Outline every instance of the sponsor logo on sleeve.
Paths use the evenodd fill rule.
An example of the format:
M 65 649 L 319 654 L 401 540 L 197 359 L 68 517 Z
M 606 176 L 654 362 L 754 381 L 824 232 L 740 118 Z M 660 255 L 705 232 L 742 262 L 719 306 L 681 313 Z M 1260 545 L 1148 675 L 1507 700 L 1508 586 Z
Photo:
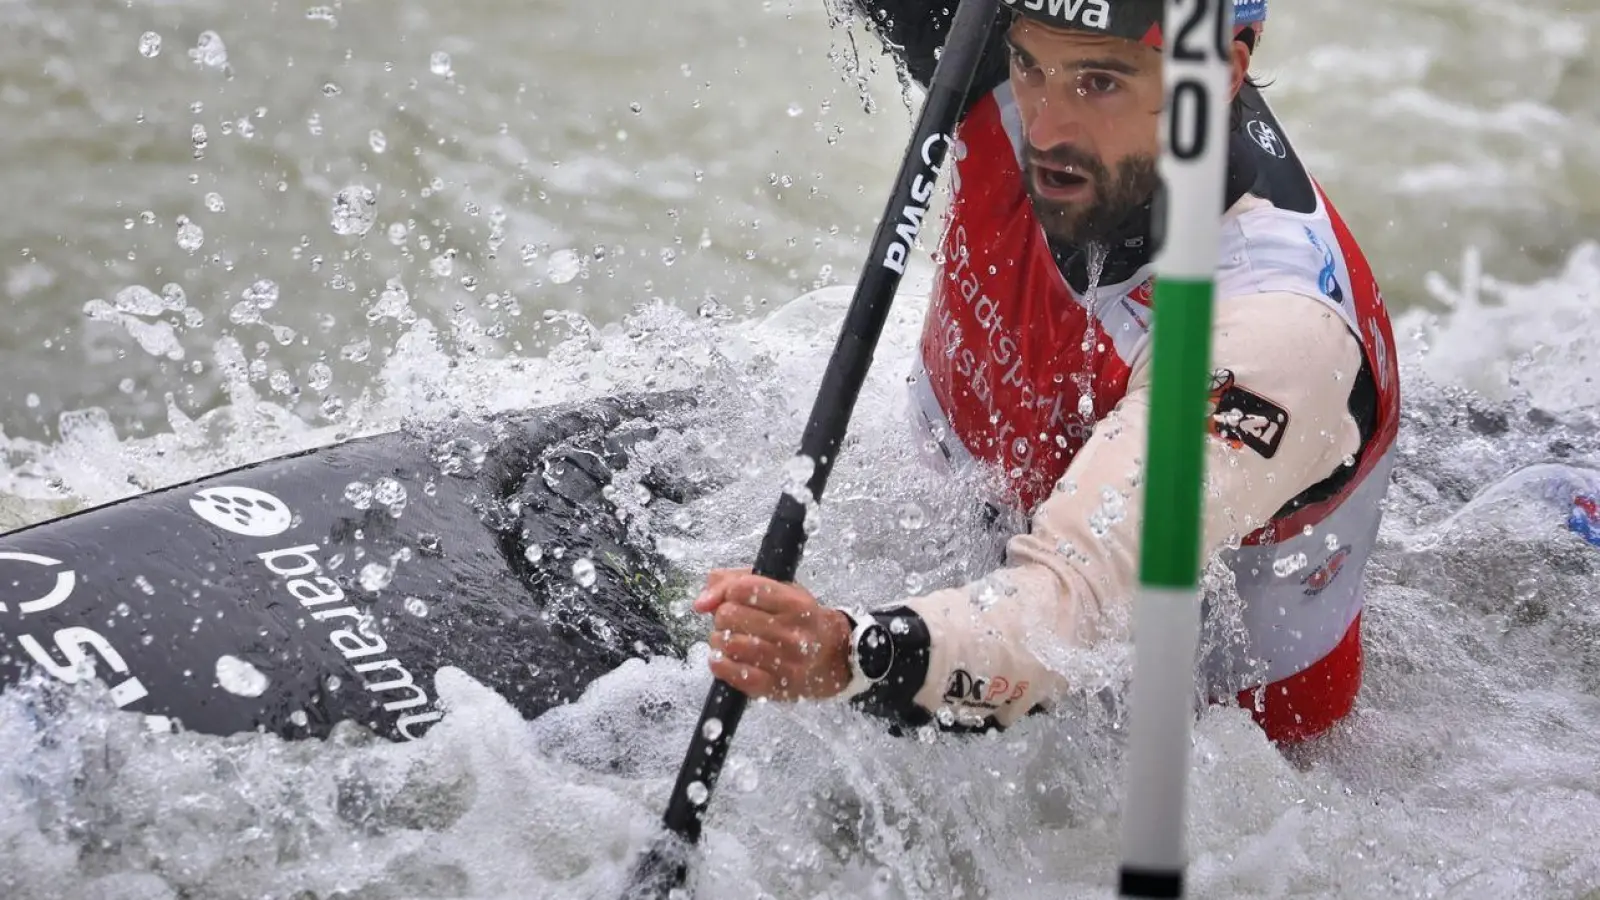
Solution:
M 1301 580 L 1305 596 L 1312 597 L 1319 595 L 1333 583 L 1344 568 L 1352 552 L 1351 545 L 1345 545 L 1338 548 L 1320 565 Z
M 943 699 L 947 702 L 966 706 L 993 710 L 1022 698 L 1029 688 L 1029 682 L 1021 681 L 1014 684 L 1003 676 L 988 677 L 976 676 L 964 669 L 957 669 L 951 674 Z
M 1213 373 L 1210 396 L 1213 410 L 1210 425 L 1211 433 L 1236 449 L 1248 448 L 1267 460 L 1273 458 L 1281 444 L 1289 421 L 1288 412 L 1276 403 L 1237 384 L 1232 370 L 1220 369 Z
M 1279 159 L 1287 158 L 1287 149 L 1281 137 L 1271 125 L 1259 119 L 1253 119 L 1245 124 L 1245 130 L 1249 137 L 1265 152 Z

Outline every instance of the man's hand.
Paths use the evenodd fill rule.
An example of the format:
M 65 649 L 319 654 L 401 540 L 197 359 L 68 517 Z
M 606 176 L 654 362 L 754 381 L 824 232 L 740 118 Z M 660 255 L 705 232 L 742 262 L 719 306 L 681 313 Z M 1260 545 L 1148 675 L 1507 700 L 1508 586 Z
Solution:
M 713 675 L 749 697 L 786 701 L 829 698 L 841 693 L 850 681 L 849 656 L 850 623 L 843 612 L 822 606 L 805 588 L 753 575 L 749 570 L 720 569 L 711 571 L 706 588 L 693 604 L 694 611 L 714 614 L 709 643 L 713 651 L 710 666 Z

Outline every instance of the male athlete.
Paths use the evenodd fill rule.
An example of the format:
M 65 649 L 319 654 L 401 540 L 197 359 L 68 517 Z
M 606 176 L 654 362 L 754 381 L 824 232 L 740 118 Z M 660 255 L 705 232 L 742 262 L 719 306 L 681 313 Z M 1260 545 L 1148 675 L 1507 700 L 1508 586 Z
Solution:
M 867 615 L 822 606 L 803 588 L 732 570 L 714 571 L 695 608 L 712 615 L 712 674 L 748 695 L 783 700 L 842 697 L 903 723 L 1003 727 L 1074 688 L 1065 676 L 1075 653 L 1130 637 L 1150 388 L 1151 204 L 1157 184 L 1163 0 L 1005 0 L 1009 23 L 981 69 L 958 133 L 953 200 L 913 389 L 922 418 L 952 464 L 988 466 L 1006 482 L 1005 502 L 1029 523 L 1007 542 L 1005 565 L 979 582 L 937 591 Z M 1246 72 L 1267 11 L 1264 0 L 1236 0 L 1232 54 L 1233 126 L 1216 287 L 1211 418 L 1204 514 L 1204 550 L 1221 553 L 1238 590 L 1207 597 L 1201 667 L 1212 700 L 1238 698 L 1275 742 L 1303 740 L 1326 731 L 1350 711 L 1361 683 L 1361 578 L 1377 532 L 1398 422 L 1399 393 L 1392 334 L 1378 286 L 1353 237 L 1297 157 Z M 932 0 L 857 0 L 915 77 L 927 83 L 954 4 Z

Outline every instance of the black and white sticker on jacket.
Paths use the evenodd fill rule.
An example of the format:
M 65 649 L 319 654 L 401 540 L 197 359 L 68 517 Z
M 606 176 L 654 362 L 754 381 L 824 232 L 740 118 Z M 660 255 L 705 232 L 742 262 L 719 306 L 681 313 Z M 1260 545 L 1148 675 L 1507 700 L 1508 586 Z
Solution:
M 1231 370 L 1219 369 L 1213 372 L 1210 395 L 1212 410 L 1210 431 L 1235 449 L 1249 448 L 1264 458 L 1270 459 L 1274 457 L 1281 443 L 1289 421 L 1289 414 L 1284 408 L 1259 394 L 1240 386 Z

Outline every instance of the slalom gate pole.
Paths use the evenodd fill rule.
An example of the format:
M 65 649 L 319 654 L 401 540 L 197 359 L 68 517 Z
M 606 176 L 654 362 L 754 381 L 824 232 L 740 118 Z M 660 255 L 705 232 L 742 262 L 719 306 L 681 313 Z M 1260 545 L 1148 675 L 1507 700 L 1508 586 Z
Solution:
M 1134 611 L 1134 670 L 1130 694 L 1129 755 L 1118 888 L 1122 898 L 1178 898 L 1184 895 L 1186 792 L 1193 716 L 1195 656 L 1198 638 L 1202 486 L 1208 398 L 1214 274 L 1218 259 L 1228 148 L 1233 0 L 1168 0 L 1163 30 L 1165 98 L 1160 165 L 1165 194 L 1156 225 L 1163 239 L 1155 265 L 1152 384 L 1138 587 Z
M 814 501 L 820 501 L 897 290 L 923 221 L 979 62 L 999 20 L 997 0 L 960 0 L 898 175 L 895 188 L 874 235 L 869 254 L 802 437 L 800 453 L 813 468 L 807 486 Z M 640 857 L 623 896 L 632 900 L 665 900 L 688 896 L 681 887 L 687 879 L 690 849 L 700 836 L 701 822 L 749 698 L 722 681 L 713 681 L 662 820 L 667 832 Z M 756 574 L 780 581 L 793 581 L 805 546 L 805 504 L 787 493 L 780 496 L 752 569 Z

